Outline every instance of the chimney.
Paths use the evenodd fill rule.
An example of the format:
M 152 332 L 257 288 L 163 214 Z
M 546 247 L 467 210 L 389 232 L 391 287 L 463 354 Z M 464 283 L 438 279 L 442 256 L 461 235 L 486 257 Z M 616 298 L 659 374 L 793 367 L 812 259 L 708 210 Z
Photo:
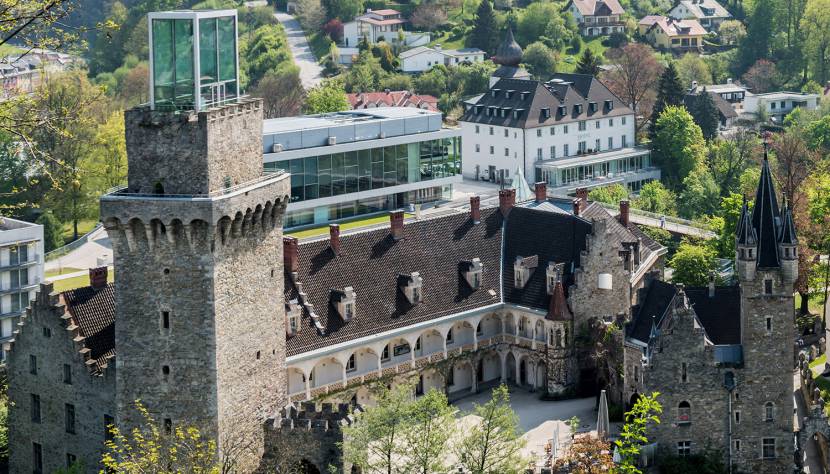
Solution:
M 694 80 L 693 82 L 692 80 L 691 87 L 692 91 L 695 91 L 697 89 L 698 85 L 698 81 Z
M 470 216 L 474 224 L 480 223 L 480 196 L 470 196 Z
M 588 200 L 588 188 L 577 188 L 575 192 L 576 197 L 579 201 L 580 210 L 584 210 L 587 206 Z
M 340 233 L 339 224 L 329 224 L 330 236 L 330 247 L 335 255 L 341 255 L 340 240 Z
M 709 274 L 708 290 L 708 294 L 709 298 L 713 298 L 715 295 L 715 275 L 713 272 Z
M 298 241 L 296 238 L 288 236 L 283 236 L 284 256 L 284 263 L 285 269 L 292 273 L 298 272 L 299 266 L 299 258 Z
M 403 239 L 404 215 L 404 210 L 395 210 L 390 212 L 390 229 L 392 237 L 396 241 Z
M 726 83 L 728 84 L 732 84 L 733 82 L 732 78 L 727 78 L 727 79 Z
M 99 289 L 103 288 L 107 285 L 108 269 L 105 265 L 101 267 L 93 268 L 89 269 L 90 286 L 95 289 Z
M 575 216 L 579 216 L 580 212 L 580 200 L 575 198 L 572 202 L 573 208 L 573 215 Z
M 515 189 L 500 189 L 499 192 L 499 207 L 501 214 L 506 218 L 515 203 Z
M 619 220 L 622 225 L 628 228 L 629 220 L 629 216 L 630 202 L 627 200 L 621 200 L 619 203 Z
M 546 182 L 535 182 L 535 188 L 536 202 L 543 202 L 547 200 L 547 193 Z

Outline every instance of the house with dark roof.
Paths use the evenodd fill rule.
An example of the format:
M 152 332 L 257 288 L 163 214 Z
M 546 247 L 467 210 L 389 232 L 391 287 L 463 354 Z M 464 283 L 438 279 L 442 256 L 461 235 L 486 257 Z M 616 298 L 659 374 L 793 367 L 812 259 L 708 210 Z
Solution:
M 724 98 L 722 94 L 715 91 L 710 91 L 707 86 L 698 86 L 696 80 L 684 97 L 684 104 L 688 110 L 692 110 L 698 100 L 702 94 L 707 94 L 711 97 L 714 104 L 718 111 L 719 126 L 722 129 L 730 128 L 738 117 L 738 113 L 732 104 Z
M 722 22 L 732 18 L 732 15 L 716 0 L 680 0 L 669 12 L 669 16 L 678 20 L 689 19 L 696 19 L 707 31 L 714 32 L 718 32 L 719 27 Z
M 617 33 L 623 33 L 625 28 L 624 22 L 621 19 L 625 12 L 618 0 L 570 0 L 562 10 L 570 12 L 580 29 L 581 34 L 588 37 L 601 36 Z
M 736 231 L 736 260 L 738 283 L 732 286 L 717 286 L 713 274 L 707 287 L 692 288 L 656 281 L 641 289 L 632 317 L 625 330 L 625 370 L 624 396 L 630 405 L 643 393 L 660 392 L 664 411 L 661 425 L 653 427 L 653 435 L 658 445 L 669 453 L 684 456 L 715 449 L 723 454 L 723 462 L 743 472 L 779 473 L 792 471 L 793 425 L 792 369 L 794 358 L 794 322 L 793 285 L 798 274 L 797 237 L 791 211 L 785 204 L 780 209 L 768 162 L 765 157 L 752 211 L 744 202 Z
M 652 166 L 649 149 L 635 146 L 635 113 L 600 81 L 589 75 L 558 73 L 546 82 L 499 77 L 489 90 L 476 100 L 465 103 L 465 111 L 459 120 L 462 136 L 462 173 L 465 178 L 495 182 L 510 182 L 520 169 L 529 180 L 546 182 L 550 191 L 558 195 L 573 194 L 577 188 L 604 186 L 620 182 L 636 192 L 643 183 L 660 178 L 659 168 Z

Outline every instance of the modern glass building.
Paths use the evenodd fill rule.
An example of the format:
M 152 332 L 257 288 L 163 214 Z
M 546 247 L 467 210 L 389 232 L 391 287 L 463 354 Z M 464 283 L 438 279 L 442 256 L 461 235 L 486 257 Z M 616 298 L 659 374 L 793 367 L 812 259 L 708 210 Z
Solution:
M 536 181 L 543 181 L 547 183 L 549 189 L 562 194 L 572 194 L 578 187 L 599 187 L 617 183 L 625 185 L 633 192 L 638 192 L 642 185 L 650 181 L 660 179 L 660 169 L 651 163 L 650 151 L 646 148 L 638 147 L 632 147 L 605 152 L 582 154 L 571 157 L 565 157 L 547 160 L 540 160 L 535 162 L 536 174 Z
M 149 13 L 150 76 L 150 103 L 153 108 L 199 110 L 233 100 L 239 96 L 237 40 L 237 12 L 233 10 L 207 10 L 203 11 L 174 11 Z
M 413 108 L 398 108 L 391 107 L 349 111 L 327 114 L 266 120 L 264 125 L 265 169 L 285 169 L 291 173 L 292 201 L 288 206 L 285 227 L 324 223 L 333 220 L 450 198 L 452 184 L 461 180 L 461 165 L 460 130 L 443 128 L 440 113 Z

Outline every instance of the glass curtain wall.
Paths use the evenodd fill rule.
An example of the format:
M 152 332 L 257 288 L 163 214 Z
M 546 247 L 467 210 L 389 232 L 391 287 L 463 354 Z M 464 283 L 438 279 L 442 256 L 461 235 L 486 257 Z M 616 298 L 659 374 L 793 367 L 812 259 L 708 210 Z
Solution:
M 195 86 L 193 70 L 194 66 L 193 49 L 193 22 L 189 19 L 154 19 L 152 23 L 153 43 L 153 71 L 154 99 L 157 106 L 173 108 L 193 108 L 195 104 L 194 99 L 194 90 Z

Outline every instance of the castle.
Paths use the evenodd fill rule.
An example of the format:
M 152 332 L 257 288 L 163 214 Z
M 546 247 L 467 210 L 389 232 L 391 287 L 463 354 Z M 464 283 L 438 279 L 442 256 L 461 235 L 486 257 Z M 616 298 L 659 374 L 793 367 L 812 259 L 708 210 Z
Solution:
M 630 222 L 628 202 L 621 202 L 618 217 L 579 190 L 575 199 L 549 199 L 544 182 L 536 185 L 536 196 L 517 203 L 515 189 L 500 190 L 498 207 L 484 207 L 472 196 L 469 211 L 407 221 L 402 211 L 391 212 L 389 227 L 342 234 L 334 223 L 328 237 L 300 241 L 283 235 L 281 221 L 290 190 L 286 172 L 263 173 L 261 102 L 233 96 L 205 103 L 198 84 L 188 105 L 160 92 L 155 105 L 138 107 L 125 114 L 129 165 L 128 187 L 101 198 L 101 217 L 112 239 L 117 276 L 114 284 L 107 284 L 106 269 L 93 269 L 90 286 L 57 294 L 45 284 L 19 324 L 9 356 L 11 472 L 50 472 L 80 460 L 90 472 L 97 472 L 109 424 L 128 429 L 138 423 L 134 402 L 139 398 L 165 430 L 192 424 L 217 441 L 221 456 L 239 472 L 262 470 L 281 460 L 285 443 L 308 472 L 342 465 L 336 443 L 340 424 L 349 421 L 345 404 L 370 404 L 373 387 L 412 380 L 418 393 L 438 387 L 455 399 L 501 382 L 555 396 L 590 395 L 605 387 L 620 405 L 653 390 L 661 391 L 665 421 L 653 432 L 655 441 L 680 456 L 720 447 L 726 460 L 750 472 L 784 472 L 792 463 L 792 411 L 791 378 L 793 314 L 792 287 L 797 270 L 795 230 L 789 210 L 778 208 L 768 166 L 765 161 L 753 211 L 744 208 L 737 238 L 738 287 L 680 288 L 661 281 L 665 249 Z M 608 339 L 612 358 L 600 365 L 591 357 L 592 333 Z M 171 21 L 189 21 L 205 12 L 176 12 Z

